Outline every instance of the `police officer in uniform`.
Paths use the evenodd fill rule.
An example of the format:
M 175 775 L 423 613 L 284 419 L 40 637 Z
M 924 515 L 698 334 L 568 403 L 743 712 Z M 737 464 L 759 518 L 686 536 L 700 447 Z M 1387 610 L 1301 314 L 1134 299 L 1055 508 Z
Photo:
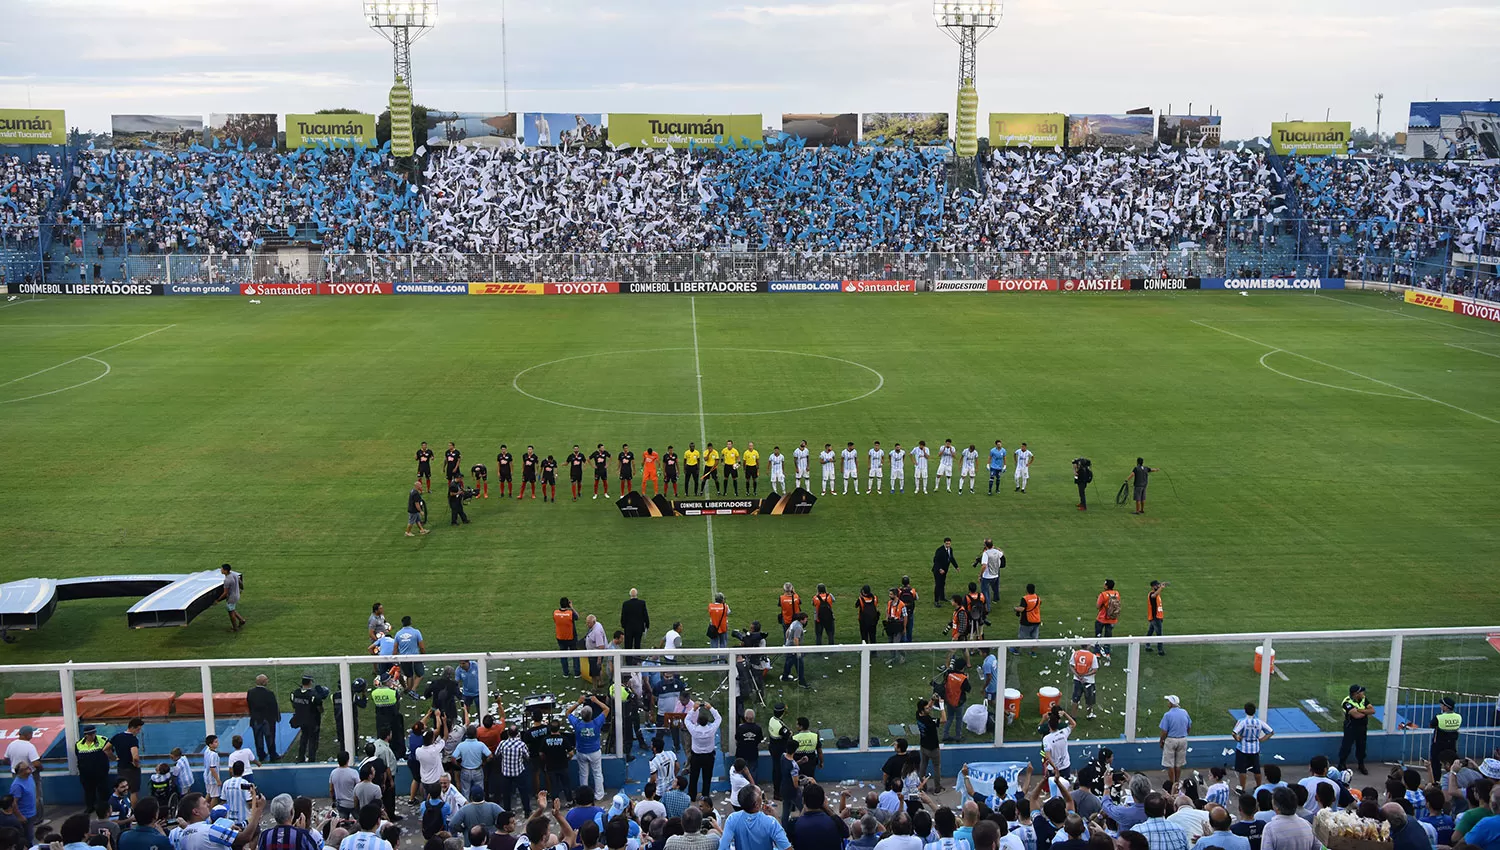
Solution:
M 786 705 L 782 702 L 777 702 L 773 707 L 773 714 L 767 725 L 767 745 L 773 768 L 772 773 L 772 785 L 775 800 L 781 800 L 781 780 L 783 756 L 791 742 L 791 730 L 785 720 Z
M 1440 701 L 1440 712 L 1434 717 L 1429 726 L 1434 732 L 1429 755 L 1430 759 L 1429 765 L 1431 780 L 1437 783 L 1440 773 L 1440 759 L 1445 752 L 1451 751 L 1456 753 L 1459 731 L 1462 725 L 1462 716 L 1455 711 L 1455 702 L 1452 697 L 1444 696 Z
M 1360 684 L 1352 684 L 1349 689 L 1349 696 L 1341 703 L 1344 714 L 1343 737 L 1339 749 L 1337 765 L 1340 770 L 1344 770 L 1347 757 L 1352 750 L 1356 757 L 1358 770 L 1362 774 L 1368 774 L 1364 763 L 1366 754 L 1366 738 L 1368 730 L 1368 718 L 1375 713 L 1375 709 L 1367 702 L 1365 690 Z
M 95 725 L 86 725 L 81 728 L 82 736 L 76 746 L 79 777 L 83 792 L 85 812 L 96 814 L 107 810 L 110 793 L 110 759 L 105 749 L 106 741 L 98 736 Z
M 292 693 L 290 700 L 293 710 L 292 726 L 300 731 L 297 762 L 312 762 L 317 760 L 317 753 L 324 702 L 331 695 L 327 687 L 315 684 L 312 675 L 304 675 L 301 680 L 301 687 Z
M 403 732 L 404 722 L 399 705 L 399 692 L 384 678 L 378 680 L 370 695 L 370 700 L 375 707 L 376 737 L 383 737 L 386 730 L 391 730 L 393 744 L 404 749 L 404 736 Z M 398 751 L 394 753 L 399 759 L 403 753 Z

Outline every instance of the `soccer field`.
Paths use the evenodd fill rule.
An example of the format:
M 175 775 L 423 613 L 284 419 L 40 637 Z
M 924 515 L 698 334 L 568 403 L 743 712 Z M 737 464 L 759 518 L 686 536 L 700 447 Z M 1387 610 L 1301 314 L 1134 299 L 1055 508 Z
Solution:
M 702 645 L 711 588 L 726 593 L 737 629 L 755 617 L 774 632 L 777 593 L 790 579 L 809 604 L 817 581 L 837 594 L 840 641 L 856 636 L 853 602 L 862 583 L 883 592 L 907 572 L 920 592 L 917 639 L 937 640 L 948 615 L 931 606 L 931 551 L 951 535 L 962 569 L 949 590 L 978 577 L 968 566 L 990 535 L 1009 557 L 992 637 L 1014 637 L 1008 609 L 1032 581 L 1042 598 L 1044 638 L 1089 628 L 1100 582 L 1114 578 L 1126 598 L 1120 633 L 1144 634 L 1147 582 L 1163 579 L 1169 634 L 1494 623 L 1500 543 L 1500 327 L 1406 305 L 1384 295 L 1198 293 L 1134 295 L 812 295 L 489 298 L 243 298 L 48 299 L 0 308 L 0 432 L 10 471 L 0 502 L 6 578 L 204 570 L 227 560 L 246 575 L 244 633 L 230 634 L 220 606 L 184 629 L 128 631 L 122 599 L 63 603 L 48 626 L 0 649 L 3 662 L 362 653 L 370 602 L 382 600 L 392 621 L 412 615 L 431 651 L 553 649 L 550 612 L 561 595 L 614 630 L 627 589 L 638 586 L 653 615 L 648 644 L 679 618 L 690 645 Z M 760 449 L 872 443 L 1029 446 L 1036 453 L 1029 492 L 989 495 L 913 494 L 907 464 L 907 493 L 820 498 L 811 516 L 717 518 L 692 518 L 623 520 L 610 500 L 569 500 L 564 467 L 558 504 L 495 497 L 494 462 L 499 444 L 564 459 L 573 445 L 681 450 L 702 438 Z M 429 496 L 433 533 L 413 540 L 402 535 L 415 450 L 424 439 L 440 454 L 448 441 L 491 468 L 491 498 L 470 503 L 471 526 L 450 528 L 444 498 Z M 1228 705 L 1256 694 L 1248 648 L 1185 647 L 1142 673 L 1152 695 L 1178 689 Z M 1408 650 L 1407 668 L 1432 686 L 1485 692 L 1500 685 L 1500 657 L 1477 639 Z M 1350 680 L 1383 687 L 1385 666 L 1349 660 L 1383 653 L 1380 645 L 1316 654 L 1276 685 L 1279 705 L 1308 696 L 1334 701 Z M 899 721 L 941 659 L 877 673 L 878 723 Z M 807 663 L 816 691 L 795 696 L 847 732 L 851 683 L 815 657 Z M 1138 455 L 1167 472 L 1152 477 L 1147 515 L 1134 516 L 1112 498 Z M 1010 674 L 1024 692 L 1061 677 L 1056 661 L 1020 659 Z M 1098 475 L 1087 512 L 1077 512 L 1069 460 L 1089 456 Z M 171 680 L 140 676 L 138 690 L 197 687 L 196 670 Z M 551 663 L 513 671 L 515 688 L 544 685 Z M 1100 677 L 1104 694 L 1123 664 Z

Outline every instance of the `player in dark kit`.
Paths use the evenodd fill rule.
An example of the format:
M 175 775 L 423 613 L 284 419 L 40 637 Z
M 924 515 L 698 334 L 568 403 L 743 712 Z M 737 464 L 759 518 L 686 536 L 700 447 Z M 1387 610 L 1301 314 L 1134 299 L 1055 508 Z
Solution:
M 570 483 L 573 502 L 580 498 L 584 466 L 586 462 L 586 457 L 581 451 L 579 446 L 575 444 L 572 452 L 568 457 Z
M 459 467 L 461 456 L 461 452 L 457 450 L 454 443 L 450 442 L 445 453 L 445 479 L 450 481 L 456 476 L 460 474 Z
M 416 454 L 416 460 L 418 465 L 417 478 L 422 481 L 426 492 L 431 492 L 431 461 L 435 454 L 424 440 Z
M 597 499 L 601 481 L 607 497 L 609 490 L 607 477 L 608 473 L 608 463 L 612 455 L 605 448 L 601 442 L 591 456 L 594 466 L 594 493 L 593 498 Z
M 678 496 L 678 456 L 675 452 L 673 446 L 669 445 L 666 451 L 662 456 L 663 471 L 664 475 L 661 489 L 664 496 L 667 485 L 671 485 L 674 497 Z
M 506 445 L 502 444 L 496 458 L 497 484 L 497 494 L 503 497 L 512 495 L 513 489 L 513 458 Z
M 480 490 L 481 497 L 487 499 L 488 497 L 488 469 L 483 463 L 476 463 L 471 468 L 471 473 L 475 482 L 475 487 Z
M 622 444 L 621 451 L 618 456 L 620 487 L 622 496 L 634 489 L 633 485 L 634 473 L 633 468 L 635 457 L 634 453 L 629 450 L 628 444 Z
M 523 498 L 528 484 L 531 486 L 531 498 L 536 499 L 536 487 L 539 459 L 532 446 L 528 446 L 522 458 L 522 468 L 523 476 L 520 491 L 516 497 L 518 500 Z
M 556 503 L 556 489 L 557 483 L 556 479 L 558 463 L 550 453 L 541 463 L 543 500 Z

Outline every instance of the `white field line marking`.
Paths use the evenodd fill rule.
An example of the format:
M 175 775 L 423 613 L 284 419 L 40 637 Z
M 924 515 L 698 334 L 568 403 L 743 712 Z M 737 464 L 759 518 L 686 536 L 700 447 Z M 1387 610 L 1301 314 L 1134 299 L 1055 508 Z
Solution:
M 707 447 L 706 434 L 706 417 L 703 398 L 700 351 L 696 323 L 696 299 L 694 295 L 690 301 L 694 359 L 698 404 L 698 414 L 700 421 L 700 445 Z M 717 585 L 715 551 L 713 533 L 713 516 L 707 516 L 706 520 L 711 596 L 717 593 Z
M 1451 657 L 1440 657 L 1439 661 L 1485 661 L 1490 660 L 1484 656 L 1453 656 Z
M 112 370 L 108 363 L 100 359 L 85 355 L 82 359 L 86 359 L 99 363 L 105 367 L 104 372 L 86 381 L 51 391 L 14 399 L 0 400 L 0 405 L 20 402 L 52 395 L 60 393 L 87 385 L 107 377 Z
M 1312 293 L 1317 297 L 1332 301 L 1346 306 L 1360 308 L 1393 315 L 1405 319 L 1420 321 L 1450 329 L 1500 338 L 1500 334 L 1480 330 L 1446 322 L 1442 322 L 1420 316 L 1416 316 L 1399 310 L 1391 310 L 1353 302 L 1319 293 Z
M 1363 394 L 1402 399 L 1420 400 L 1415 396 L 1356 389 L 1312 380 L 1278 370 L 1267 363 L 1265 359 L 1276 353 L 1288 353 L 1281 349 L 1273 349 L 1262 356 L 1259 361 L 1262 366 L 1274 373 L 1299 381 L 1328 388 Z
M 3 309 L 29 303 L 35 303 L 48 300 L 44 298 L 39 299 L 19 300 L 2 305 L 0 305 L 0 309 Z
M 1281 659 L 1279 658 L 1275 660 L 1276 665 L 1285 664 L 1298 664 L 1311 663 L 1311 659 Z
M 1273 665 L 1273 669 L 1272 672 L 1279 678 L 1283 681 L 1289 681 L 1288 677 L 1279 669 L 1279 666 Z
M 771 353 L 822 359 L 849 364 L 864 369 L 877 377 L 877 386 L 852 398 L 802 407 L 778 410 L 738 412 L 707 412 L 700 407 L 696 412 L 669 412 L 633 411 L 582 406 L 546 398 L 530 393 L 519 386 L 519 378 L 534 370 L 561 363 L 597 357 L 678 351 L 686 351 L 690 349 L 678 347 L 604 352 L 571 356 L 532 365 L 520 371 L 513 377 L 512 386 L 515 391 L 534 400 L 563 407 L 590 412 L 636 416 L 688 417 L 725 416 L 753 416 L 780 415 L 820 409 L 859 401 L 881 390 L 884 383 L 884 374 L 864 364 L 842 358 L 819 354 L 772 349 L 760 349 L 725 347 L 710 350 L 755 353 Z
M 55 328 L 132 327 L 156 327 L 155 323 L 102 323 L 80 324 L 38 324 L 22 321 L 0 323 L 0 328 L 10 329 Z
M 1500 421 L 1464 408 L 1416 392 L 1382 380 L 1377 379 L 1288 350 L 1277 347 L 1236 333 L 1221 329 L 1197 320 L 1192 320 L 1193 323 L 1274 351 L 1280 351 L 1323 366 L 1406 393 L 1410 396 L 1437 404 L 1475 417 L 1500 426 Z
M 94 356 L 148 337 L 177 326 L 175 324 L 165 326 L 130 339 L 71 359 L 31 374 L 0 383 L 0 387 L 6 386 L 35 377 L 84 359 L 92 359 Z
M 1457 348 L 1495 358 L 1500 358 L 1500 354 L 1485 351 L 1460 344 L 1454 343 L 1446 343 L 1447 346 Z
M 1367 658 L 1352 658 L 1349 660 L 1353 663 L 1385 663 L 1391 660 L 1387 657 L 1369 657 Z

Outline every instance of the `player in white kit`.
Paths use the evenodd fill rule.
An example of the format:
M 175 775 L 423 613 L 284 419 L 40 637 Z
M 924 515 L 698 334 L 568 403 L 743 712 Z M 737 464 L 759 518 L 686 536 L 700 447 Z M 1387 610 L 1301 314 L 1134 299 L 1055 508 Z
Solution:
M 825 447 L 819 455 L 822 471 L 820 494 L 826 494 L 832 491 L 836 493 L 835 464 L 836 453 L 831 449 L 831 444 L 825 443 Z
M 889 454 L 890 465 L 891 469 L 890 478 L 892 493 L 900 492 L 904 494 L 904 469 L 906 454 L 901 448 L 901 444 L 897 441 Z
M 953 464 L 957 451 L 953 445 L 951 439 L 947 439 L 939 450 L 939 460 L 937 472 L 939 486 L 946 481 L 946 488 L 950 493 L 952 490 L 952 484 Z
M 924 441 L 919 441 L 918 446 L 911 450 L 909 454 L 913 461 L 914 471 L 914 492 L 928 493 L 928 459 L 931 454 Z
M 883 461 L 886 453 L 881 447 L 879 441 L 874 441 L 872 448 L 868 451 L 869 465 L 869 480 L 867 486 L 867 494 L 873 494 L 879 491 L 883 491 Z
M 843 460 L 843 494 L 848 494 L 850 479 L 854 482 L 855 495 L 859 495 L 857 462 L 858 454 L 853 442 L 847 442 L 847 448 L 840 453 Z
M 774 492 L 781 493 L 785 492 L 785 485 L 784 466 L 785 456 L 780 453 L 779 446 L 773 446 L 772 453 L 767 457 L 770 469 L 770 479 L 771 487 Z
M 1027 443 L 1022 442 L 1019 450 L 1014 454 L 1015 466 L 1014 478 L 1016 483 L 1016 490 L 1024 494 L 1029 478 L 1029 468 L 1034 454 L 1028 449 Z
M 810 454 L 807 443 L 804 439 L 798 448 L 793 451 L 794 467 L 794 484 L 805 488 L 810 491 L 811 485 L 809 460 L 810 462 Z
M 972 444 L 962 451 L 959 490 L 962 495 L 964 479 L 968 478 L 970 495 L 975 492 L 975 481 L 976 471 L 979 454 L 976 445 Z

